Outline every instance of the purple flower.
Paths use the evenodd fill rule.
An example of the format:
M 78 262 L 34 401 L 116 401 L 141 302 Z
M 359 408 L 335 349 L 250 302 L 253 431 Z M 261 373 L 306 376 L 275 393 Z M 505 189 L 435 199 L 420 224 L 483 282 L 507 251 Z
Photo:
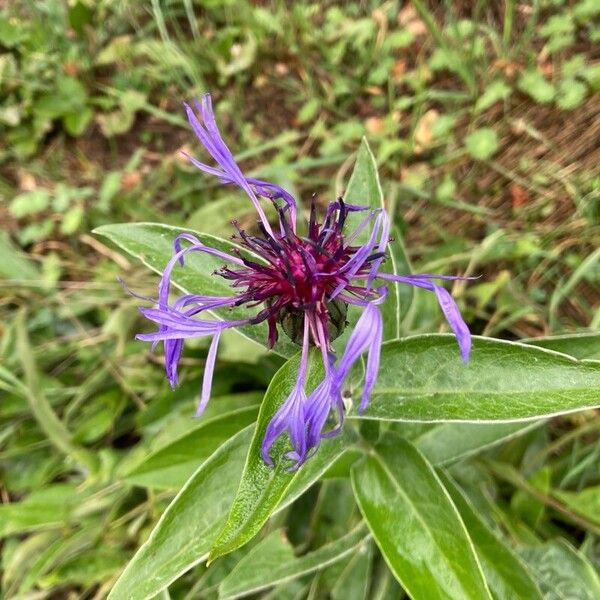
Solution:
M 405 283 L 434 292 L 447 319 L 456 336 L 463 360 L 467 361 L 471 346 L 470 333 L 449 293 L 435 281 L 462 278 L 429 274 L 399 276 L 379 271 L 389 240 L 390 219 L 384 210 L 347 204 L 340 198 L 329 204 L 322 222 L 318 222 L 316 206 L 312 203 L 306 236 L 297 233 L 297 203 L 289 193 L 272 183 L 245 177 L 225 144 L 217 127 L 209 95 L 205 95 L 194 110 L 185 104 L 190 125 L 217 166 L 210 166 L 188 155 L 192 163 L 202 171 L 218 177 L 222 183 L 237 185 L 248 195 L 258 214 L 259 235 L 248 234 L 235 223 L 237 243 L 259 258 L 251 260 L 240 253 L 233 255 L 208 247 L 191 234 L 181 234 L 174 240 L 174 253 L 162 274 L 155 308 L 140 308 L 145 317 L 159 325 L 154 333 L 140 334 L 136 338 L 156 344 L 163 341 L 166 373 L 172 387 L 178 384 L 178 365 L 186 338 L 211 337 L 197 414 L 201 414 L 209 399 L 219 337 L 224 329 L 267 321 L 268 327 L 268 347 L 274 346 L 281 330 L 302 348 L 297 381 L 290 395 L 269 422 L 262 445 L 262 456 L 267 464 L 272 465 L 270 450 L 276 440 L 287 432 L 291 446 L 287 456 L 295 469 L 315 451 L 321 440 L 340 432 L 344 417 L 343 387 L 352 366 L 366 353 L 366 372 L 359 412 L 366 409 L 378 373 L 383 326 L 379 305 L 386 300 L 386 281 Z M 169 303 L 172 269 L 184 266 L 186 256 L 193 252 L 209 253 L 228 263 L 215 275 L 231 281 L 232 296 L 224 297 L 189 294 Z M 214 321 L 202 318 L 202 311 L 243 305 L 257 308 L 256 315 L 248 319 Z M 305 384 L 310 345 L 320 349 L 325 373 L 324 378 L 308 395 Z M 348 304 L 363 308 L 339 360 L 333 353 L 332 342 L 345 329 Z M 260 202 L 265 199 L 273 203 L 278 215 L 278 227 L 272 228 Z M 355 231 L 345 232 L 345 224 L 349 213 L 363 213 L 363 218 Z M 370 231 L 366 243 L 356 245 L 355 240 L 364 231 Z

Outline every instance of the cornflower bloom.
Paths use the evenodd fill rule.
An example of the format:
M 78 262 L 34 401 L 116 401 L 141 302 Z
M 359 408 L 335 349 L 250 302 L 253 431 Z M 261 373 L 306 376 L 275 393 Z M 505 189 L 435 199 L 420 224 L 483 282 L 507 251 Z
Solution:
M 166 375 L 172 387 L 178 384 L 178 365 L 186 338 L 212 337 L 207 356 L 197 414 L 201 414 L 209 400 L 219 338 L 223 330 L 267 321 L 269 349 L 277 342 L 280 327 L 302 350 L 295 387 L 268 425 L 262 445 L 262 457 L 267 464 L 273 465 L 270 450 L 275 440 L 287 432 L 292 449 L 285 456 L 292 461 L 290 469 L 296 469 L 316 450 L 321 440 L 340 432 L 344 419 L 343 389 L 345 381 L 354 364 L 366 353 L 366 371 L 359 411 L 366 409 L 378 373 L 383 326 L 379 305 L 386 300 L 386 282 L 400 282 L 434 292 L 444 314 L 456 336 L 463 360 L 467 361 L 471 346 L 470 334 L 451 295 L 434 280 L 452 280 L 461 278 L 430 274 L 396 275 L 380 271 L 389 240 L 390 220 L 385 210 L 345 203 L 341 197 L 328 205 L 322 222 L 318 221 L 316 207 L 312 202 L 306 235 L 298 234 L 298 204 L 288 192 L 272 183 L 244 176 L 218 130 L 209 95 L 205 95 L 193 108 L 185 104 L 188 119 L 196 135 L 218 166 L 211 166 L 185 154 L 200 171 L 217 176 L 222 183 L 236 185 L 246 193 L 257 211 L 259 235 L 251 235 L 232 222 L 238 231 L 234 238 L 248 253 L 229 254 L 205 245 L 191 233 L 181 233 L 174 241 L 174 253 L 162 274 L 155 308 L 140 308 L 144 316 L 158 325 L 158 331 L 138 335 L 137 339 L 164 344 Z M 170 303 L 171 278 L 174 267 L 184 265 L 185 257 L 192 252 L 207 253 L 222 259 L 227 264 L 213 275 L 231 281 L 232 294 L 228 297 L 187 294 Z M 339 361 L 333 351 L 332 342 L 344 330 L 348 304 L 363 308 Z M 259 308 L 252 318 L 232 320 L 211 320 L 200 318 L 205 310 L 243 306 Z M 309 393 L 305 387 L 310 346 L 319 348 L 324 368 L 324 379 Z M 277 227 L 272 227 L 261 205 L 261 198 L 274 204 L 278 217 Z M 350 213 L 360 213 L 363 218 L 350 234 L 343 229 Z M 363 244 L 355 241 L 362 234 L 368 237 Z

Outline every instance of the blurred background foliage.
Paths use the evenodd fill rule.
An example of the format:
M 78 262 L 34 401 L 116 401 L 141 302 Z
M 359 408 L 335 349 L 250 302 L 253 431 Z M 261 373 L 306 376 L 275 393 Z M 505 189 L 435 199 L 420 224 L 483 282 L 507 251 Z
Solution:
M 452 288 L 474 333 L 513 340 L 599 328 L 600 199 L 599 4 L 596 0 L 483 1 L 293 2 L 167 0 L 31 1 L 0 2 L 0 335 L 0 519 L 2 587 L 7 598 L 102 598 L 188 475 L 231 433 L 225 425 L 213 436 L 191 417 L 207 347 L 200 341 L 185 355 L 184 385 L 173 394 L 165 383 L 160 361 L 132 338 L 141 326 L 133 300 L 115 280 L 119 274 L 139 293 L 151 293 L 157 279 L 89 233 L 94 227 L 111 222 L 158 221 L 228 236 L 233 216 L 252 227 L 252 208 L 241 195 L 196 172 L 179 153 L 199 150 L 183 116 L 181 102 L 211 90 L 225 135 L 245 171 L 282 185 L 306 201 L 315 192 L 324 202 L 343 192 L 362 136 L 367 136 L 378 162 L 388 207 L 402 234 L 417 271 L 482 275 L 476 282 Z M 550 421 L 491 451 L 485 460 L 462 461 L 456 468 L 491 521 L 517 544 L 562 538 L 580 551 L 559 544 L 549 549 L 587 567 L 600 565 L 599 420 L 592 412 Z M 234 335 L 226 336 L 216 373 L 210 417 L 239 410 L 238 428 L 253 421 L 263 391 L 282 361 Z M 302 550 L 317 547 L 345 533 L 357 515 L 347 479 L 328 479 L 299 500 L 287 535 Z M 273 593 L 276 598 L 331 593 L 333 597 L 393 597 L 355 585 L 346 560 Z M 215 598 L 219 570 L 197 566 L 170 589 L 173 598 Z M 419 294 L 404 324 L 407 332 L 437 331 L 442 326 L 435 299 Z M 361 568 L 386 571 L 366 553 Z M 572 510 L 586 517 L 583 525 L 564 517 Z M 240 555 L 220 559 L 226 572 Z M 286 523 L 280 514 L 271 529 Z M 586 358 L 600 358 L 597 346 Z

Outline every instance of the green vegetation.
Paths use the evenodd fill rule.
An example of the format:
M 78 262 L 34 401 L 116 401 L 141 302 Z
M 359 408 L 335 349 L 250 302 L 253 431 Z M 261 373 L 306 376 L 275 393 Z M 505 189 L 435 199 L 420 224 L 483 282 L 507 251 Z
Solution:
M 228 599 L 259 592 L 266 598 L 402 598 L 404 589 L 416 599 L 439 584 L 434 575 L 450 564 L 446 591 L 452 598 L 519 597 L 598 597 L 600 560 L 600 420 L 595 407 L 600 355 L 600 149 L 600 65 L 597 60 L 600 6 L 596 0 L 351 2 L 253 2 L 249 0 L 17 1 L 0 7 L 0 539 L 1 590 L 5 598 L 105 598 L 129 563 L 111 598 Z M 154 295 L 157 279 L 138 258 L 160 269 L 166 255 L 147 227 L 121 228 L 110 224 L 154 222 L 228 238 L 233 217 L 252 227 L 253 207 L 235 188 L 221 187 L 192 167 L 179 151 L 200 152 L 180 104 L 206 91 L 212 92 L 220 124 L 245 173 L 274 181 L 307 202 L 314 192 L 324 203 L 345 191 L 363 136 L 374 152 L 387 206 L 415 271 L 481 276 L 474 282 L 455 282 L 451 290 L 474 334 L 524 342 L 502 355 L 502 342 L 475 341 L 483 351 L 474 362 L 496 385 L 493 399 L 471 370 L 464 377 L 437 352 L 450 343 L 444 336 L 387 343 L 385 381 L 371 418 L 404 419 L 408 413 L 397 398 L 419 388 L 424 401 L 410 409 L 410 419 L 427 418 L 444 401 L 442 419 L 493 420 L 526 394 L 524 413 L 553 418 L 517 423 L 429 423 L 351 419 L 342 436 L 329 441 L 295 476 L 246 460 L 258 414 L 258 432 L 287 384 L 283 358 L 232 332 L 223 336 L 210 405 L 201 420 L 192 419 L 208 345 L 200 340 L 185 351 L 180 388 L 170 390 L 159 358 L 133 336 L 145 326 L 117 276 L 139 294 Z M 399 292 L 402 335 L 446 332 L 433 294 Z M 428 542 L 409 551 L 435 557 L 430 580 L 400 557 L 402 530 Z M 395 503 L 393 489 L 402 489 L 402 519 L 385 514 L 373 496 Z M 417 363 L 425 376 L 444 368 L 447 379 L 403 377 Z M 433 509 L 409 500 L 438 494 L 444 499 Z M 529 380 L 527 364 L 556 375 Z M 425 522 L 440 523 L 431 537 L 419 527 Z M 456 538 L 448 540 L 442 524 L 454 525 Z M 251 495 L 260 481 L 265 497 Z M 573 356 L 576 362 L 537 346 Z

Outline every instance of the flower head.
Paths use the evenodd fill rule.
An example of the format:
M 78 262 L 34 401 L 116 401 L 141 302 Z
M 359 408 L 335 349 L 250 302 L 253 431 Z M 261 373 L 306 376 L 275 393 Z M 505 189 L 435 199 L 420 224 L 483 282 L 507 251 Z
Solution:
M 163 342 L 166 374 L 173 388 L 178 382 L 178 365 L 186 338 L 211 337 L 197 414 L 201 414 L 209 399 L 219 337 L 224 329 L 267 321 L 268 327 L 267 345 L 272 348 L 282 331 L 302 348 L 297 381 L 291 393 L 268 424 L 262 447 L 262 454 L 266 464 L 272 464 L 270 449 L 277 438 L 287 432 L 292 449 L 287 455 L 297 469 L 318 446 L 321 439 L 338 433 L 344 420 L 343 387 L 352 366 L 366 353 L 366 374 L 359 411 L 366 409 L 377 376 L 383 329 L 382 317 L 378 307 L 387 297 L 386 281 L 406 283 L 434 292 L 449 323 L 456 335 L 463 360 L 468 360 L 471 343 L 470 334 L 451 295 L 434 280 L 460 278 L 427 274 L 401 276 L 380 272 L 389 240 L 390 220 L 385 210 L 347 204 L 341 197 L 328 205 L 322 222 L 318 220 L 316 205 L 312 204 L 305 236 L 298 233 L 298 208 L 295 200 L 287 191 L 272 183 L 244 176 L 222 138 L 216 123 L 209 94 L 196 103 L 196 111 L 185 105 L 189 121 L 198 138 L 218 166 L 211 166 L 186 155 L 197 168 L 219 178 L 222 183 L 238 185 L 247 195 L 258 213 L 258 235 L 251 235 L 234 222 L 236 242 L 249 253 L 229 254 L 205 245 L 191 233 L 180 234 L 174 241 L 174 252 L 162 275 L 155 308 L 140 308 L 145 317 L 158 325 L 157 332 L 137 335 L 142 341 Z M 222 259 L 228 264 L 214 274 L 231 282 L 231 295 L 224 297 L 189 294 L 170 302 L 171 275 L 174 268 L 184 266 L 186 256 L 193 252 L 209 253 Z M 323 362 L 325 378 L 308 395 L 305 386 L 310 345 L 319 348 Z M 216 321 L 202 318 L 203 311 L 241 305 L 256 308 L 256 315 L 245 319 Z M 331 343 L 345 329 L 348 304 L 360 307 L 363 311 L 351 333 L 342 356 L 337 359 Z M 260 202 L 265 200 L 271 202 L 277 211 L 278 224 L 272 227 Z M 362 213 L 362 219 L 354 231 L 345 231 L 349 213 Z M 356 240 L 364 231 L 368 232 L 366 242 L 359 244 Z

